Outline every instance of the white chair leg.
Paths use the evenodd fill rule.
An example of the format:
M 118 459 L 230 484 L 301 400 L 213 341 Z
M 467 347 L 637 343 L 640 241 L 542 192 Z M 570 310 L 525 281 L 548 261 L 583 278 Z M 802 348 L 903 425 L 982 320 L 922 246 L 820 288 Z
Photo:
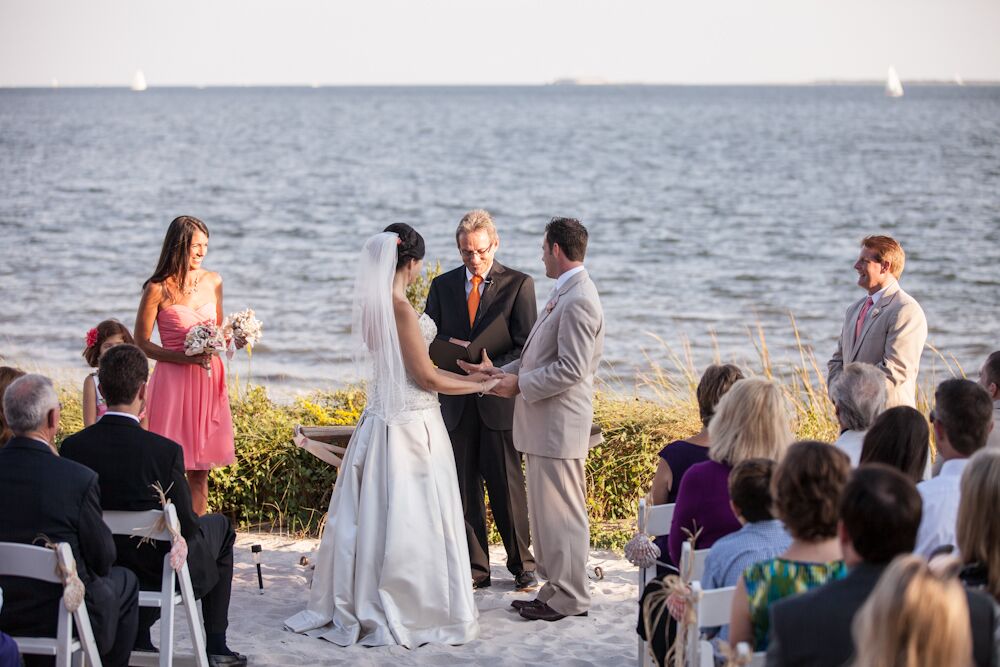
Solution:
M 160 667 L 172 667 L 174 651 L 174 640 L 175 606 L 173 602 L 176 578 L 174 571 L 165 558 L 161 584 L 162 595 L 161 601 L 159 660 Z
M 56 667 L 70 667 L 71 663 L 71 655 L 70 651 L 72 640 L 72 623 L 70 613 L 64 608 L 62 600 L 59 604 L 59 614 L 56 639 L 57 645 L 57 652 L 55 662 Z
M 205 632 L 201 610 L 201 600 L 195 600 L 187 564 L 185 564 L 180 575 L 180 585 L 182 598 L 188 622 L 189 631 L 191 638 L 195 660 L 198 667 L 208 667 Z

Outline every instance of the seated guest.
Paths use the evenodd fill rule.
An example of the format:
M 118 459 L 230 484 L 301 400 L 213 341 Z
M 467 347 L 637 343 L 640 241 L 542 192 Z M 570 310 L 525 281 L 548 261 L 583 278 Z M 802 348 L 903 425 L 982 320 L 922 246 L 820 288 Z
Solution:
M 134 574 L 126 569 L 113 566 L 117 552 L 110 531 L 103 522 L 97 475 L 86 467 L 60 457 L 52 444 L 59 427 L 60 405 L 51 381 L 43 376 L 30 374 L 16 379 L 3 394 L 4 413 L 14 436 L 0 451 L 0 541 L 33 544 L 41 534 L 53 543 L 66 542 L 72 550 L 79 576 L 86 589 L 85 600 L 102 663 L 115 667 L 126 667 L 135 638 L 138 619 L 138 583 Z M 58 603 L 63 593 L 62 586 L 14 577 L 0 577 L 5 602 L 0 615 L 0 630 L 12 636 L 55 636 Z M 31 665 L 38 658 L 28 656 Z
M 21 663 L 21 659 L 17 645 L 10 636 L 0 630 L 0 667 L 20 667 Z M 2 611 L 3 603 L 3 592 L 0 588 L 0 611 Z M 0 392 L 0 397 L 2 397 L 2 392 Z
M 967 379 L 950 379 L 939 384 L 935 393 L 935 407 L 930 414 L 939 453 L 944 462 L 940 474 L 919 484 L 918 488 L 923 500 L 923 515 L 915 549 L 916 553 L 929 557 L 940 547 L 954 545 L 956 524 L 960 494 L 960 479 L 970 456 L 985 446 L 992 423 L 993 406 L 988 394 L 982 387 Z
M 736 465 L 729 476 L 729 490 L 732 509 L 742 527 L 737 531 L 721 538 L 712 546 L 706 558 L 701 582 L 704 589 L 713 589 L 735 586 L 745 570 L 755 563 L 774 558 L 789 548 L 791 540 L 780 521 L 772 517 L 771 479 L 776 463 L 767 459 L 748 459 Z M 682 618 L 685 608 L 684 602 L 672 597 L 670 601 L 672 615 L 676 620 Z M 728 626 L 722 628 L 720 639 L 728 640 Z
M 210 665 L 246 665 L 246 657 L 232 652 L 225 643 L 232 582 L 234 532 L 227 518 L 217 513 L 200 517 L 193 513 L 191 495 L 184 473 L 183 451 L 175 442 L 141 428 L 138 416 L 145 400 L 148 363 L 144 354 L 136 346 L 124 344 L 108 350 L 102 358 L 98 379 L 108 406 L 107 412 L 93 425 L 66 439 L 61 448 L 62 457 L 84 464 L 99 475 L 103 510 L 142 511 L 161 508 L 152 485 L 159 484 L 176 508 L 183 538 L 187 542 L 189 566 L 196 597 L 201 600 Z M 169 551 L 169 544 L 161 543 L 138 545 L 127 536 L 114 536 L 118 544 L 118 562 L 137 573 L 142 589 L 160 589 L 164 555 Z M 156 619 L 158 610 L 143 608 L 136 648 L 152 649 L 149 629 Z
M 865 435 L 860 460 L 861 464 L 882 463 L 899 470 L 916 484 L 930 477 L 928 470 L 930 459 L 929 430 L 927 420 L 919 411 L 908 406 L 898 406 L 889 409 L 878 416 Z
M 849 456 L 852 467 L 857 467 L 861 455 L 862 443 L 865 433 L 879 414 L 885 409 L 887 394 L 885 375 L 874 366 L 864 363 L 854 362 L 846 365 L 835 380 L 830 392 L 841 431 L 840 435 L 834 444 L 840 448 Z
M 733 466 L 749 458 L 763 458 L 779 461 L 793 438 L 788 405 L 777 384 L 760 378 L 749 378 L 735 383 L 720 401 L 709 426 L 709 461 L 697 464 L 688 469 L 681 480 L 668 541 L 671 562 L 678 563 L 683 542 L 697 532 L 695 547 L 699 549 L 710 547 L 721 537 L 739 529 L 740 525 L 730 506 L 728 479 Z
M 961 491 L 956 530 L 957 548 L 964 565 L 958 576 L 967 587 L 984 590 L 1000 604 L 1000 511 L 1000 451 L 990 448 L 976 453 L 971 459 L 962 476 Z
M 892 559 L 913 549 L 921 515 L 921 500 L 913 482 L 897 470 L 876 463 L 862 465 L 852 476 L 840 498 L 840 519 L 838 534 L 848 574 L 844 579 L 832 582 L 806 593 L 782 600 L 772 606 L 767 661 L 768 667 L 838 667 L 848 663 L 854 651 L 851 628 L 854 617 L 869 596 Z M 969 593 L 969 597 L 976 664 L 984 667 L 991 665 L 994 612 L 986 596 Z
M 902 555 L 892 562 L 855 618 L 853 630 L 854 644 L 857 648 L 856 667 L 880 667 L 884 665 L 904 665 L 908 667 L 963 667 L 972 664 L 973 642 L 969 628 L 969 609 L 961 586 L 954 577 L 935 573 L 923 558 L 912 555 Z
M 989 436 L 987 446 L 993 449 L 1000 450 L 1000 351 L 996 351 L 990 354 L 980 370 L 979 379 L 979 384 L 986 389 L 993 403 L 993 420 L 994 426 Z
M 13 433 L 9 428 L 2 409 L 2 397 L 7 387 L 15 380 L 25 374 L 24 372 L 12 367 L 2 366 L 0 369 L 0 448 L 13 437 Z
M 708 425 L 722 396 L 739 380 L 743 379 L 743 373 L 735 366 L 730 364 L 709 366 L 700 379 L 696 392 L 702 428 L 697 434 L 684 440 L 678 440 L 670 443 L 660 451 L 651 492 L 653 503 L 657 505 L 676 502 L 677 492 L 682 478 L 687 469 L 694 465 L 708 460 L 709 442 Z M 668 549 L 666 536 L 659 536 L 655 541 L 663 556 L 662 561 L 667 558 Z
M 779 464 L 772 480 L 772 492 L 777 516 L 781 519 L 792 538 L 791 546 L 776 558 L 755 563 L 746 569 L 737 583 L 732 605 L 730 643 L 746 642 L 759 652 L 767 649 L 770 607 L 780 599 L 816 588 L 830 581 L 843 578 L 846 572 L 837 535 L 838 519 L 838 500 L 850 474 L 850 460 L 842 451 L 825 443 L 813 441 L 801 441 L 790 446 L 785 457 Z

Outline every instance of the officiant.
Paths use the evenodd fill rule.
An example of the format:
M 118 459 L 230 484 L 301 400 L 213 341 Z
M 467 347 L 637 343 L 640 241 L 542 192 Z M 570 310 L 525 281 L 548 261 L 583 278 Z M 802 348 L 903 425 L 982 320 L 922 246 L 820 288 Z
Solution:
M 494 522 L 506 549 L 508 570 L 515 576 L 515 590 L 530 590 L 537 585 L 534 559 L 531 553 L 525 484 L 520 455 L 513 445 L 512 433 L 514 400 L 491 396 L 440 396 L 441 411 L 453 445 L 464 513 L 474 588 L 484 588 L 491 585 L 484 489 L 488 494 Z M 498 367 L 518 358 L 538 314 L 532 277 L 502 265 L 495 258 L 500 240 L 489 212 L 479 209 L 468 212 L 458 225 L 455 238 L 464 265 L 435 277 L 430 287 L 425 311 L 438 326 L 438 339 L 432 346 L 431 357 L 442 368 L 454 363 L 453 356 L 478 363 L 487 354 Z

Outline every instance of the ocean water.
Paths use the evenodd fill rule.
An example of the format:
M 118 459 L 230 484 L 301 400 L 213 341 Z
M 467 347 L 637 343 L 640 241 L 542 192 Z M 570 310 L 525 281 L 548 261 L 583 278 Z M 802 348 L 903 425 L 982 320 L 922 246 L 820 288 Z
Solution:
M 493 213 L 501 236 L 500 261 L 534 275 L 540 304 L 551 287 L 540 262 L 541 232 L 551 215 L 580 217 L 592 233 L 586 264 L 599 288 L 608 322 L 604 374 L 627 385 L 653 361 L 668 363 L 660 338 L 680 352 L 686 340 L 699 367 L 716 356 L 739 361 L 757 358 L 747 327 L 763 326 L 772 359 L 798 359 L 789 314 L 822 365 L 834 349 L 846 306 L 861 296 L 852 267 L 862 236 L 884 232 L 900 238 L 908 255 L 902 286 L 920 301 L 928 317 L 932 350 L 924 353 L 924 374 L 946 372 L 944 358 L 972 373 L 988 352 L 1000 348 L 1000 86 L 912 86 L 902 99 L 886 99 L 878 86 L 712 87 L 340 88 L 300 89 L 0 90 L 0 355 L 6 362 L 83 374 L 83 334 L 101 319 L 115 316 L 132 327 L 143 281 L 152 273 L 168 221 L 182 213 L 203 218 L 212 232 L 206 266 L 223 273 L 226 311 L 252 306 L 265 324 L 265 339 L 254 353 L 253 379 L 288 391 L 340 385 L 351 378 L 347 347 L 355 257 L 364 239 L 394 221 L 410 223 L 426 236 L 429 260 L 449 269 L 459 263 L 453 232 L 464 211 L 482 206 Z M 233 368 L 247 374 L 245 356 Z

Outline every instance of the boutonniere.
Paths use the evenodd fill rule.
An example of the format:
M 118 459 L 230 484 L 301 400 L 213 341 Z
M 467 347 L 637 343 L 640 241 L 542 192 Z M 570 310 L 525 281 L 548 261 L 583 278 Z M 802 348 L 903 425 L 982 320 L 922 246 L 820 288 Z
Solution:
M 878 307 L 874 307 L 872 310 L 871 315 L 873 317 L 877 316 L 879 314 L 880 310 Z
M 550 314 L 557 304 L 558 298 L 552 298 L 547 304 L 545 310 L 547 314 Z

